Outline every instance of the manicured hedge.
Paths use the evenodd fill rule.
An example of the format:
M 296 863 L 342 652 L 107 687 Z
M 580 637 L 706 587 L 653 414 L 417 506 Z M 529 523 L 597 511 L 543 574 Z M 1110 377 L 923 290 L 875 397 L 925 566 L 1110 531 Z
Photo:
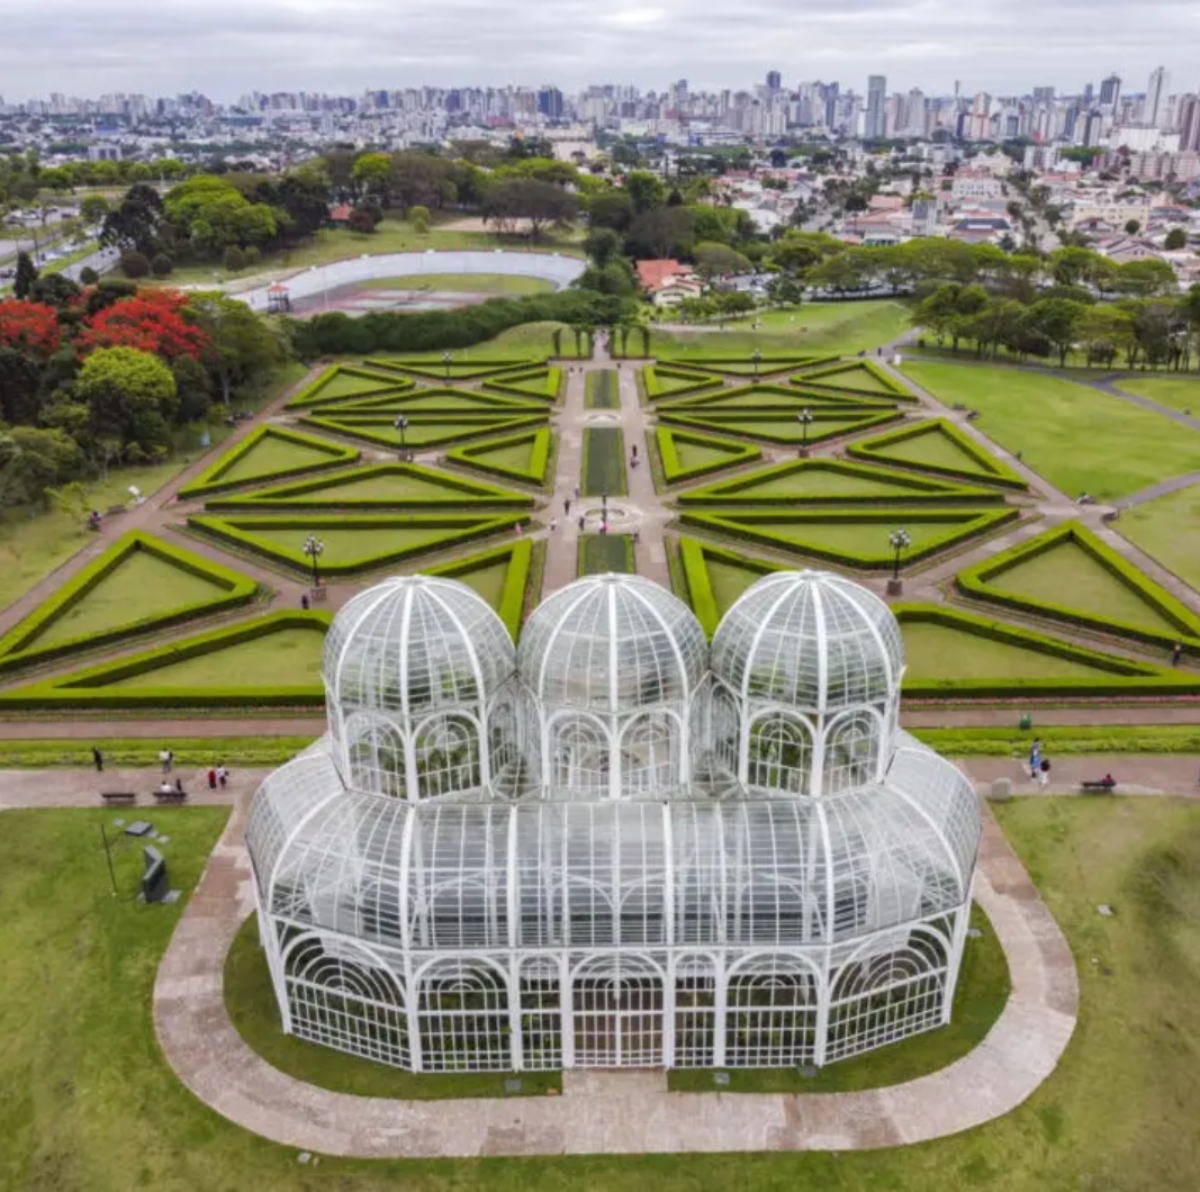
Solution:
M 996 698 L 1081 697 L 1164 696 L 1200 694 L 1200 676 L 1103 654 L 1009 624 L 990 621 L 978 616 L 933 604 L 899 604 L 892 607 L 901 623 L 932 623 L 1096 668 L 1108 673 L 1096 679 L 1077 678 L 958 680 L 904 680 L 903 695 L 913 698 Z
M 430 515 L 368 515 L 285 517 L 239 516 L 228 519 L 204 515 L 188 517 L 188 529 L 230 546 L 259 555 L 306 576 L 311 572 L 311 561 L 298 549 L 290 550 L 253 537 L 255 527 L 266 530 L 291 529 L 305 533 L 333 532 L 338 529 L 385 529 L 391 527 L 444 529 L 445 536 L 432 543 L 401 546 L 341 563 L 320 561 L 320 574 L 326 577 L 350 576 L 413 557 L 445 550 L 529 523 L 528 515 L 507 514 L 474 516 Z
M 711 638 L 722 618 L 712 589 L 707 560 L 712 559 L 742 568 L 759 570 L 763 576 L 785 568 L 781 565 L 751 558 L 685 536 L 679 539 L 679 554 L 687 590 L 682 596 L 687 599 L 706 634 Z
M 690 490 L 677 496 L 680 504 L 782 507 L 793 505 L 828 505 L 911 506 L 915 503 L 956 505 L 995 504 L 1003 502 L 1003 494 L 984 488 L 976 488 L 916 477 L 910 474 L 840 460 L 823 458 L 787 462 L 724 481 Z M 885 482 L 902 487 L 908 491 L 892 494 L 868 494 L 858 497 L 835 493 L 755 495 L 752 490 L 763 484 L 793 476 L 819 472 L 831 473 L 866 482 Z
M 452 362 L 448 371 L 444 362 L 439 360 L 368 358 L 364 363 L 369 367 L 419 378 L 445 382 L 449 370 L 449 380 L 473 380 L 505 374 L 517 374 L 533 368 L 545 366 L 548 357 L 531 357 L 515 359 L 489 359 L 480 357 L 458 362 Z
M 265 424 L 255 429 L 244 439 L 193 480 L 179 490 L 178 496 L 183 499 L 211 495 L 250 485 L 259 485 L 340 466 L 358 460 L 360 452 L 355 448 L 289 429 Z M 222 476 L 226 474 L 268 437 L 324 453 L 328 458 L 328 462 L 311 462 L 274 470 L 238 480 L 222 481 Z
M 335 407 L 323 406 L 313 412 L 316 416 L 341 417 L 390 414 L 393 418 L 401 412 L 413 417 L 469 417 L 473 415 L 539 413 L 545 409 L 544 401 L 533 400 L 527 396 L 504 395 L 476 390 L 466 390 L 444 387 L 416 388 L 399 393 L 388 393 L 340 403 Z M 445 406 L 425 404 L 431 401 L 446 400 Z
M 508 566 L 500 604 L 496 611 L 514 639 L 518 636 L 523 617 L 527 588 L 529 583 L 534 544 L 532 540 L 524 538 L 518 542 L 429 570 L 423 573 L 459 579 L 472 572 L 489 567 L 507 558 Z
M 484 387 L 487 391 L 509 396 L 533 398 L 556 401 L 561 394 L 563 375 L 560 367 L 553 366 L 548 368 L 501 377 L 485 382 Z
M 795 447 L 799 441 L 796 437 L 779 434 L 763 428 L 763 424 L 780 421 L 780 414 L 748 413 L 677 414 L 667 410 L 658 410 L 658 417 L 663 422 L 675 426 L 683 426 L 710 433 L 726 434 L 771 443 L 780 443 Z M 812 445 L 820 442 L 856 434 L 901 420 L 902 415 L 894 411 L 871 415 L 859 415 L 852 410 L 844 414 L 831 410 L 816 412 L 808 431 L 808 443 Z
M 414 414 L 409 417 L 409 428 L 434 422 L 445 426 L 445 433 L 410 444 L 411 451 L 425 450 L 491 434 L 514 432 L 544 424 L 550 415 L 548 411 L 512 417 L 500 417 L 489 414 L 471 414 L 458 411 L 441 415 Z M 398 451 L 400 440 L 394 426 L 394 417 L 361 414 L 344 418 L 304 417 L 301 421 L 310 426 L 379 445 Z
M 577 558 L 577 575 L 582 576 L 609 573 L 632 574 L 636 572 L 635 552 L 632 537 L 626 534 L 585 534 L 578 539 Z
M 325 371 L 288 402 L 286 409 L 308 408 L 325 405 L 336 405 L 375 393 L 408 391 L 415 387 L 414 382 L 406 378 L 391 376 L 385 373 L 351 365 L 335 365 Z M 322 397 L 322 392 L 336 380 L 346 376 L 363 379 L 364 384 L 362 390 L 354 393 Z
M 829 394 L 807 394 L 787 387 L 766 383 L 724 389 L 684 397 L 672 402 L 666 409 L 671 413 L 690 411 L 701 413 L 707 410 L 714 412 L 796 414 L 807 404 L 815 407 L 818 413 L 837 414 L 874 414 L 896 410 L 896 402 L 883 396 L 873 400 L 864 395 L 855 397 Z M 742 403 L 740 399 L 749 395 L 756 399 L 753 404 Z
M 676 367 L 661 364 L 646 366 L 640 370 L 641 382 L 647 397 L 653 401 L 674 399 L 723 387 L 723 383 L 720 377 L 701 373 L 693 373 Z M 683 381 L 683 384 L 668 387 L 663 384 L 664 380 Z
M 610 496 L 626 495 L 627 483 L 623 433 L 619 427 L 587 427 L 584 431 L 583 442 L 582 485 L 584 495 L 595 497 L 606 493 Z
M 960 591 L 971 597 L 1041 617 L 1062 621 L 1070 625 L 1119 635 L 1168 649 L 1181 638 L 1194 649 L 1200 649 L 1200 618 L 1168 592 L 1155 583 L 1078 521 L 1069 521 L 1027 542 L 1019 544 L 959 573 L 954 581 Z M 1003 591 L 1003 575 L 1006 571 L 1072 541 L 1176 629 L 1169 634 L 1075 608 L 1068 603 L 1070 592 L 1065 590 L 1063 603 L 1046 603 Z
M 974 482 L 985 482 L 1023 490 L 1028 487 L 1025 481 L 1014 471 L 964 433 L 961 429 L 948 419 L 931 419 L 910 424 L 898 430 L 847 445 L 848 454 L 872 462 L 893 466 L 904 467 Z M 978 463 L 978 471 L 930 464 L 909 463 L 884 454 L 887 448 L 931 432 L 936 427 Z
M 324 690 L 319 682 L 309 686 L 247 689 L 236 686 L 236 672 L 231 673 L 229 687 L 220 689 L 141 688 L 127 691 L 107 690 L 105 685 L 146 673 L 285 629 L 312 627 L 328 628 L 333 616 L 326 612 L 284 611 L 162 645 L 121 660 L 83 669 L 70 675 L 0 693 L 0 707 L 7 711 L 54 710 L 71 707 L 95 709 L 118 709 L 152 707 L 220 708 L 321 706 L 324 701 Z
M 484 442 L 476 445 L 453 448 L 446 453 L 446 460 L 507 480 L 513 480 L 542 487 L 546 482 L 553 441 L 551 430 L 543 428 Z M 477 458 L 491 451 L 531 443 L 530 463 L 527 469 L 516 469 Z
M 657 426 L 654 435 L 665 483 L 669 485 L 677 484 L 732 467 L 762 459 L 761 450 L 757 447 L 735 441 L 697 433 L 681 431 L 665 426 Z M 715 460 L 698 466 L 684 467 L 678 456 L 678 443 L 691 443 L 698 446 L 729 451 L 728 458 Z
M 754 376 L 754 364 L 748 353 L 742 356 L 704 356 L 665 360 L 664 363 L 674 367 L 691 367 L 735 377 L 745 378 Z M 837 356 L 823 357 L 809 357 L 801 355 L 764 356 L 759 360 L 758 375 L 762 376 L 789 370 L 817 367 L 822 364 L 839 360 Z
M 898 398 L 906 400 L 915 400 L 915 396 L 907 387 L 903 385 L 869 358 L 842 361 L 837 364 L 805 372 L 794 379 L 797 384 L 819 383 L 824 379 L 861 371 L 866 371 L 890 393 Z M 852 390 L 853 386 L 848 385 L 843 387 Z M 837 384 L 826 380 L 826 384 Z
M 805 512 L 727 512 L 722 513 L 683 511 L 680 519 L 683 524 L 753 542 L 784 552 L 820 559 L 860 570 L 880 570 L 892 566 L 893 554 L 888 544 L 888 533 L 898 525 L 931 522 L 947 524 L 948 530 L 919 547 L 912 547 L 902 556 L 902 565 L 907 566 L 941 553 L 957 543 L 990 531 L 1017 518 L 1020 512 L 1014 508 L 991 510 L 943 510 L 906 508 L 902 510 L 825 510 Z M 879 524 L 879 552 L 865 555 L 818 544 L 798 544 L 764 527 L 780 523 L 829 526 L 843 523 L 847 525 Z
M 218 614 L 244 605 L 253 600 L 258 586 L 253 579 L 140 531 L 125 534 L 104 553 L 57 589 L 39 608 L 0 639 L 0 673 L 51 660 L 85 649 L 93 649 L 154 631 L 160 631 L 198 617 Z M 224 593 L 156 615 L 40 647 L 36 639 L 56 620 L 85 599 L 94 588 L 137 551 L 145 551 L 178 568 L 222 587 Z

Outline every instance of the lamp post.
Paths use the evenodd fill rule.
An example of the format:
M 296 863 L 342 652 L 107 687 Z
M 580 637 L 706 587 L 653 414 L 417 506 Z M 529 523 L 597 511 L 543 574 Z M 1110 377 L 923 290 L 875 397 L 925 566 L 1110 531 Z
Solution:
M 898 528 L 889 535 L 888 541 L 894 552 L 893 576 L 888 585 L 888 594 L 898 595 L 902 592 L 902 587 L 899 577 L 899 570 L 901 553 L 911 545 L 911 537 L 905 528 Z
M 802 433 L 802 442 L 799 454 L 801 458 L 806 458 L 808 454 L 808 445 L 807 441 L 808 433 L 808 428 L 814 417 L 810 409 L 805 406 L 797 416 L 797 420 L 800 425 Z
M 310 533 L 302 548 L 303 553 L 310 558 L 312 566 L 314 588 L 318 588 L 320 583 L 319 574 L 318 559 L 324 549 L 324 543 Z
M 442 352 L 442 361 L 445 367 L 445 374 L 447 382 L 450 380 L 450 368 L 453 361 L 453 354 L 449 350 Z
M 759 377 L 759 370 L 762 358 L 761 352 L 756 348 L 752 353 L 751 358 L 754 368 L 754 378 L 756 381 Z
M 396 417 L 394 424 L 395 429 L 399 432 L 400 438 L 400 460 L 407 460 L 406 439 L 406 430 L 408 423 L 408 419 L 406 415 L 401 414 Z

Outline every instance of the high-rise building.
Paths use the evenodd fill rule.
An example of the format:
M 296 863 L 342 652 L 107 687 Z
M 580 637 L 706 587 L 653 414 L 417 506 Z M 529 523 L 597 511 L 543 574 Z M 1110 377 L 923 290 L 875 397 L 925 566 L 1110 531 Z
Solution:
M 1181 97 L 1178 104 L 1176 118 L 1180 136 L 1179 143 L 1179 151 L 1184 152 L 1200 150 L 1200 95 L 1188 94 Z
M 1121 78 L 1113 74 L 1103 80 L 1101 84 L 1100 95 L 1100 106 L 1108 108 L 1115 108 L 1119 102 L 1121 83 Z
M 1148 83 L 1146 98 L 1143 107 L 1142 123 L 1151 127 L 1160 127 L 1164 115 L 1169 77 L 1165 68 L 1160 66 L 1151 72 Z
M 782 81 L 781 72 L 773 70 L 768 72 L 766 78 L 766 84 L 769 91 L 776 92 L 781 89 Z
M 864 138 L 869 140 L 882 138 L 886 135 L 885 114 L 886 76 L 873 75 L 868 78 L 868 93 L 865 113 Z
M 537 111 L 550 120 L 558 120 L 562 118 L 564 104 L 562 92 L 558 88 L 551 86 L 543 86 L 537 93 Z

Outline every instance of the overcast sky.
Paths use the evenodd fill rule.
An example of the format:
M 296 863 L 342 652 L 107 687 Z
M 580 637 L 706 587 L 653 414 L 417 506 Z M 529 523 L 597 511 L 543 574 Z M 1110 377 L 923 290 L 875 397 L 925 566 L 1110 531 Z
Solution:
M 1200 0 L 819 0 L 554 0 L 433 0 L 104 0 L 9 0 L 0 7 L 0 94 L 9 102 L 61 92 L 87 97 L 117 91 L 169 94 L 199 89 L 217 100 L 231 100 L 250 90 L 319 90 L 354 94 L 368 88 L 552 82 L 570 91 L 592 82 L 628 82 L 647 91 L 685 76 L 693 89 L 749 86 L 777 68 L 787 84 L 820 78 L 864 91 L 868 73 L 885 73 L 890 89 L 948 93 L 959 78 L 965 92 L 1012 93 L 1046 83 L 1068 93 L 1115 70 L 1125 80 L 1124 91 L 1143 91 L 1149 71 L 1161 63 L 1171 71 L 1171 91 L 1200 89 Z

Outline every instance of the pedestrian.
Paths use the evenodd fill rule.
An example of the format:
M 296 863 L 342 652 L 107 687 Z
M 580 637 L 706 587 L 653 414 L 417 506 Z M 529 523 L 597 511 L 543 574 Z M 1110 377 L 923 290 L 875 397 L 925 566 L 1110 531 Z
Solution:
M 638 447 L 636 443 L 632 445 L 632 456 L 635 460 L 638 456 Z
M 1048 759 L 1042 759 L 1038 772 L 1038 781 L 1041 787 L 1045 788 L 1048 783 L 1051 766 Z
M 303 611 L 308 611 L 310 607 L 310 601 L 307 593 L 303 593 L 301 597 L 301 607 Z
M 217 790 L 217 773 L 215 768 L 210 767 L 207 773 L 208 788 L 211 790 Z
M 183 786 L 181 777 L 176 777 L 175 790 L 178 795 L 183 796 L 185 793 Z
M 171 752 L 165 747 L 160 750 L 159 758 L 161 767 L 161 771 L 164 775 L 169 773 L 171 768 Z
M 219 786 L 223 789 L 227 786 L 228 772 L 223 762 L 219 762 L 216 770 Z
M 514 526 L 514 533 L 517 537 L 521 537 L 523 533 L 523 529 L 521 523 L 517 522 Z
M 571 498 L 564 498 L 564 516 L 569 516 L 570 512 L 571 502 Z
M 639 545 L 640 541 L 640 532 L 638 529 L 634 529 L 632 536 L 632 540 L 635 547 Z
M 581 490 L 579 485 L 576 485 L 574 489 L 574 496 L 575 500 L 579 499 L 581 495 Z
M 98 747 L 92 746 L 92 756 L 95 768 L 97 772 L 103 772 L 103 756 L 101 751 Z
M 585 515 L 579 515 L 577 523 L 579 532 L 583 533 L 585 529 Z
M 552 534 L 556 533 L 558 527 L 558 523 L 556 518 L 552 517 L 549 523 L 549 529 Z
M 601 535 L 606 535 L 608 531 L 608 524 L 606 520 L 602 520 L 600 523 L 599 531 Z
M 1181 642 L 1176 642 L 1173 647 L 1171 653 L 1171 664 L 1175 667 L 1179 666 L 1182 656 L 1183 648 Z

